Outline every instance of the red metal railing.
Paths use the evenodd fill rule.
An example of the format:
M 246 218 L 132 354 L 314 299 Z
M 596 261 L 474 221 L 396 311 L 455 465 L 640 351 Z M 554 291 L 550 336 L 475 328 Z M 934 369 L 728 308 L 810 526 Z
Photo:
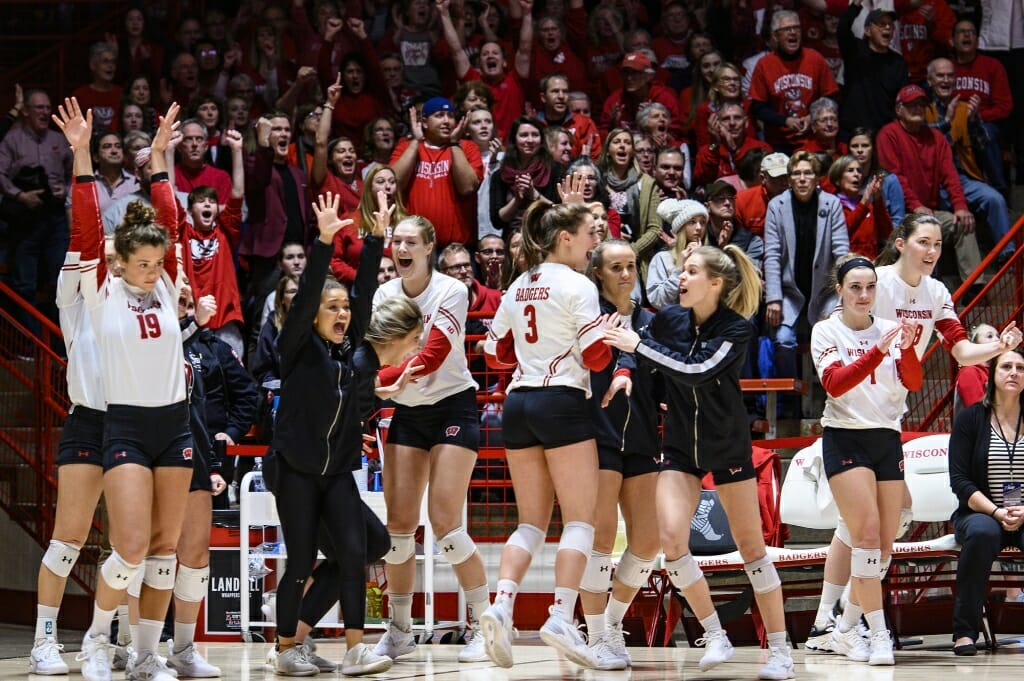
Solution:
M 0 282 L 0 411 L 4 424 L 0 431 L 0 507 L 42 546 L 46 546 L 52 534 L 57 493 L 55 461 L 61 430 L 69 405 L 66 389 L 66 362 L 58 352 L 64 346 L 60 329 L 5 285 Z M 88 593 L 92 594 L 103 541 L 103 529 L 97 516 L 94 520 L 89 537 L 71 574 L 72 579 Z M 23 324 L 29 321 L 40 328 L 36 335 Z

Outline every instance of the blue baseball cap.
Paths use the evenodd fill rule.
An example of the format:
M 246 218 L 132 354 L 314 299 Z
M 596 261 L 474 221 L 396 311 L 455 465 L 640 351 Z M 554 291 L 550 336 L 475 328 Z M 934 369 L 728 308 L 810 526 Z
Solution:
M 428 117 L 436 113 L 444 111 L 454 112 L 454 107 L 451 101 L 443 97 L 438 96 L 430 99 L 423 105 L 422 114 L 424 118 Z

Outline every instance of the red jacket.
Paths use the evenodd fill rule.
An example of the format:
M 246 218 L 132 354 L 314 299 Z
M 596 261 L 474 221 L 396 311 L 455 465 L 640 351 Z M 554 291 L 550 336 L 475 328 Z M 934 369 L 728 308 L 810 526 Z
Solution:
M 858 253 L 872 260 L 878 255 L 879 243 L 884 243 L 893 229 L 892 222 L 884 202 L 884 198 L 880 191 L 873 205 L 867 206 L 858 200 L 855 206 L 849 207 L 844 197 L 839 196 L 849 232 L 849 249 L 851 253 Z
M 736 166 L 746 153 L 754 149 L 761 149 L 768 153 L 772 152 L 772 148 L 765 143 L 753 137 L 747 137 L 739 148 L 734 152 L 730 152 L 725 145 L 718 144 L 713 151 L 710 146 L 704 146 L 699 149 L 694 166 L 693 175 L 693 182 L 697 185 L 708 184 L 721 177 L 738 174 Z
M 897 175 L 904 193 L 907 212 L 913 212 L 922 206 L 935 210 L 939 205 L 939 189 L 945 187 L 954 211 L 967 209 L 967 204 L 953 159 L 951 147 L 941 133 L 924 125 L 918 134 L 911 134 L 903 128 L 899 121 L 893 121 L 884 126 L 877 135 L 876 142 L 878 165 Z
M 242 235 L 238 250 L 239 255 L 247 256 L 251 255 L 266 258 L 276 257 L 283 245 L 287 227 L 287 212 L 284 200 L 284 191 L 281 178 L 273 163 L 274 154 L 270 148 L 259 148 L 246 162 L 246 201 L 249 211 L 249 225 Z M 304 225 L 304 245 L 311 241 L 313 223 L 308 195 L 308 179 L 297 167 L 290 165 L 285 167 L 295 182 L 298 194 L 298 202 Z

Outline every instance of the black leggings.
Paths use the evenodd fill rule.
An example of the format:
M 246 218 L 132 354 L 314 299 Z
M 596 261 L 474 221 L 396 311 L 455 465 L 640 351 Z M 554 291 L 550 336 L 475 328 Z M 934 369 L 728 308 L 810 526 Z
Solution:
M 324 589 L 333 582 L 336 586 L 337 599 L 345 616 L 345 628 L 363 630 L 365 615 L 365 567 L 367 560 L 367 514 L 374 515 L 361 499 L 353 477 L 350 473 L 326 477 L 301 473 L 291 468 L 283 456 L 277 456 L 276 504 L 288 552 L 287 566 L 279 582 L 277 592 L 277 632 L 280 637 L 290 638 L 295 635 L 305 583 L 312 573 L 317 551 L 318 531 L 321 521 L 337 556 L 337 581 L 323 579 Z M 380 529 L 373 532 L 386 531 L 377 519 Z
M 323 618 L 337 600 L 338 586 L 340 578 L 340 567 L 337 554 L 332 544 L 325 524 L 321 522 L 318 533 L 319 550 L 326 557 L 312 572 L 313 583 L 302 598 L 300 620 L 313 627 Z M 369 507 L 363 504 L 363 512 L 366 529 L 366 565 L 374 564 L 390 550 L 391 542 L 389 533 L 379 518 Z M 350 619 L 345 615 L 346 626 Z

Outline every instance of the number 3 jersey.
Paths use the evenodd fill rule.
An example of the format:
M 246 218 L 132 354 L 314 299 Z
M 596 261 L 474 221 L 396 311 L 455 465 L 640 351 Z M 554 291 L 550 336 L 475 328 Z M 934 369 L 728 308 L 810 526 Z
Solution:
M 174 280 L 177 270 L 173 244 L 163 259 L 163 271 L 154 288 L 148 293 L 130 285 L 123 279 L 110 276 L 102 255 L 103 227 L 96 204 L 95 184 L 76 183 L 73 198 L 73 218 L 82 234 L 81 291 L 89 310 L 100 355 L 107 404 L 155 407 L 180 403 L 186 399 L 185 375 L 182 367 L 185 363 L 178 317 L 177 298 Z M 152 199 L 161 226 L 168 230 L 172 245 L 175 237 L 176 211 L 173 192 L 162 174 L 152 182 Z
M 485 346 L 485 352 L 498 358 L 501 363 L 518 365 L 508 390 L 524 387 L 567 386 L 583 390 L 590 398 L 590 364 L 600 364 L 599 371 L 612 355 L 605 344 L 597 288 L 589 279 L 565 265 L 553 263 L 543 263 L 518 277 L 504 295 L 492 323 Z

